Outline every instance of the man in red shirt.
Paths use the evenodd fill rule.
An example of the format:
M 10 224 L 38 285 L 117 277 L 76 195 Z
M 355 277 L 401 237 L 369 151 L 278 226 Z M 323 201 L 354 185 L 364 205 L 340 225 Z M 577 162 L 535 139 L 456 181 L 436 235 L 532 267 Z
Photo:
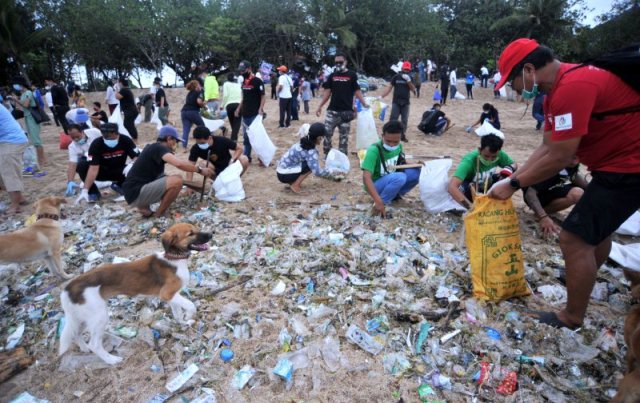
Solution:
M 607 114 L 603 112 L 618 110 L 640 104 L 640 94 L 612 73 L 593 66 L 572 69 L 575 65 L 561 62 L 555 58 L 551 50 L 533 40 L 521 38 L 511 43 L 504 49 L 499 61 L 499 67 L 502 78 L 495 89 L 500 88 L 508 82 L 525 99 L 534 99 L 539 89 L 548 93 L 544 104 L 545 122 L 543 142 L 528 159 L 527 163 L 508 179 L 493 185 L 489 195 L 499 199 L 508 199 L 518 188 L 530 186 L 552 176 L 570 163 L 575 154 L 591 170 L 592 178 L 584 194 L 563 223 L 560 235 L 560 245 L 565 261 L 568 299 L 566 307 L 558 312 L 533 312 L 540 322 L 554 326 L 574 328 L 582 325 L 598 269 L 608 257 L 611 246 L 611 234 L 634 212 L 640 208 L 640 113 Z

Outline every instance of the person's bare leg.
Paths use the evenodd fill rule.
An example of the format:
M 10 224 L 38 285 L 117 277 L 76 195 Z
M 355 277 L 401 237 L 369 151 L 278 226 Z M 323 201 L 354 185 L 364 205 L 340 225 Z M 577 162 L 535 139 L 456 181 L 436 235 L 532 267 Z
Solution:
M 21 208 L 20 207 L 22 202 L 26 200 L 20 191 L 11 191 L 13 192 L 8 192 L 11 200 L 10 211 L 16 213 L 21 212 Z
M 178 175 L 172 175 L 167 177 L 166 182 L 166 190 L 162 197 L 160 204 L 154 215 L 157 217 L 162 217 L 168 208 L 175 200 L 179 194 L 182 188 L 183 181 L 182 176 Z
M 548 204 L 544 208 L 545 212 L 549 214 L 561 211 L 574 205 L 579 201 L 581 197 L 584 192 L 581 188 L 576 187 L 571 189 L 567 196 L 553 200 Z
M 43 146 L 36 146 L 36 151 L 39 168 L 43 168 L 47 163 L 47 160 L 45 155 Z
M 241 155 L 238 159 L 238 160 L 241 164 L 243 169 L 241 173 L 241 176 L 245 173 L 249 166 L 249 161 L 246 155 Z
M 311 171 L 308 172 L 299 176 L 297 180 L 293 183 L 291 185 L 291 190 L 295 193 L 299 193 L 303 190 L 301 188 L 301 184 L 311 173 Z
M 560 235 L 560 246 L 565 261 L 567 296 L 567 303 L 565 308 L 557 313 L 558 319 L 570 326 L 578 326 L 582 324 L 589 302 L 590 297 L 596 278 L 598 268 L 606 259 L 611 246 L 611 239 L 607 238 L 597 246 L 590 245 L 578 236 L 570 232 L 563 230 Z

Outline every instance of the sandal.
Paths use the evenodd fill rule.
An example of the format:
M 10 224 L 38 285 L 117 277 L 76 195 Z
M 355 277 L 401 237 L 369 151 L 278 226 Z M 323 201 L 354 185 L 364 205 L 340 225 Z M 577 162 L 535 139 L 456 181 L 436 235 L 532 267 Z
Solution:
M 540 323 L 548 325 L 559 329 L 563 328 L 567 328 L 571 330 L 574 330 L 581 326 L 572 326 L 565 323 L 560 320 L 555 312 L 535 311 L 525 312 L 525 315 L 537 320 Z

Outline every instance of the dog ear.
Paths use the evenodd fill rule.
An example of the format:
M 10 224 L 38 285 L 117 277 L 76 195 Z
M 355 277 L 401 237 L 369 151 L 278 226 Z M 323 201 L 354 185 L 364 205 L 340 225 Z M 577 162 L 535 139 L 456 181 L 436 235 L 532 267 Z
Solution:
M 164 249 L 167 250 L 171 248 L 177 240 L 178 238 L 178 234 L 174 234 L 174 233 L 170 231 L 167 231 L 162 234 L 161 239 L 162 244 Z

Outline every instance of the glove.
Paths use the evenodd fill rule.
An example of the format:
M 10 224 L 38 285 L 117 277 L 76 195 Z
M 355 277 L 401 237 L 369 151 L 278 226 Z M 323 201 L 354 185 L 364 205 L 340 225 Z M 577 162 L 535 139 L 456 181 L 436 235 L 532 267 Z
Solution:
M 510 177 L 513 173 L 514 169 L 510 166 L 506 166 L 502 168 L 502 169 L 499 173 L 500 177 L 502 178 L 506 178 Z
M 469 133 L 471 132 L 472 128 L 471 126 L 466 126 L 465 129 L 466 132 Z
M 65 196 L 71 196 L 75 194 L 75 190 L 78 186 L 75 182 L 71 181 L 68 181 L 67 186 L 65 193 Z
M 89 197 L 88 190 L 86 189 L 82 189 L 82 190 L 75 202 L 75 205 L 78 205 L 83 199 L 85 202 L 89 202 Z

